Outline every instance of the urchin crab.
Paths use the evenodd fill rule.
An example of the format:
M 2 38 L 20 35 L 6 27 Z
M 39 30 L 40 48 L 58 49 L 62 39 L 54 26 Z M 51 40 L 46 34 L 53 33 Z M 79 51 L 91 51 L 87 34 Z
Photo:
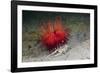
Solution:
M 62 53 L 63 49 L 64 48 L 60 48 L 63 46 L 68 44 L 67 43 L 69 39 L 70 33 L 68 28 L 63 26 L 62 21 L 60 16 L 57 16 L 55 19 L 54 23 L 52 23 L 49 19 L 46 23 L 44 22 L 43 24 L 40 29 L 41 29 L 41 38 L 40 39 L 43 45 L 44 46 L 48 49 L 50 53 L 54 54 L 58 52 L 58 53 Z

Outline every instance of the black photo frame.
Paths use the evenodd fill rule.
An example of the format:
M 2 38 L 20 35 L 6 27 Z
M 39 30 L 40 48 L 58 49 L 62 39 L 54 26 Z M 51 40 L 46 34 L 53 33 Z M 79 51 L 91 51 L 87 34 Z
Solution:
M 19 72 L 32 71 L 36 71 L 51 70 L 66 69 L 82 68 L 84 68 L 97 67 L 97 6 L 95 5 L 87 5 L 73 4 L 69 4 L 53 3 L 39 2 L 23 1 L 11 1 L 11 72 Z M 94 24 L 93 22 L 94 26 L 94 50 L 93 54 L 94 52 L 94 57 L 93 61 L 94 61 L 93 63 L 85 64 L 79 64 L 73 65 L 75 64 L 69 65 L 64 65 L 46 66 L 30 67 L 23 67 L 19 68 L 18 65 L 18 33 L 17 35 L 18 31 L 18 15 L 17 17 L 18 11 L 18 6 L 21 6 L 19 5 L 26 6 L 32 6 L 30 7 L 34 6 L 38 6 L 42 7 L 40 6 L 49 7 L 66 8 L 64 9 L 68 8 L 72 8 L 81 9 L 85 9 L 90 10 L 90 9 L 94 11 Z

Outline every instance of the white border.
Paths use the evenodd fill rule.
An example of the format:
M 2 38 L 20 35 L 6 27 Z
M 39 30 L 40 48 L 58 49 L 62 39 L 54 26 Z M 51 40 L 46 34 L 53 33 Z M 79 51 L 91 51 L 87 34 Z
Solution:
M 18 33 L 17 32 L 18 36 L 17 34 L 18 41 L 17 45 L 18 43 L 17 61 L 18 67 L 18 68 L 31 67 L 35 67 L 46 66 L 50 66 L 65 65 L 70 65 L 83 64 L 87 64 L 94 63 L 94 10 L 90 9 L 83 9 L 69 8 L 64 8 L 52 7 L 48 7 L 40 6 L 42 7 L 38 6 L 26 6 L 20 5 L 16 8 L 19 8 L 16 10 L 18 10 L 17 14 L 18 18 L 17 17 L 18 27 L 17 29 Z M 67 12 L 82 13 L 90 13 L 90 46 L 91 44 L 90 49 L 90 60 L 80 60 L 66 61 L 57 61 L 43 62 L 31 62 L 25 63 L 27 62 L 22 63 L 22 10 L 26 10 L 41 11 L 46 11 L 61 12 Z

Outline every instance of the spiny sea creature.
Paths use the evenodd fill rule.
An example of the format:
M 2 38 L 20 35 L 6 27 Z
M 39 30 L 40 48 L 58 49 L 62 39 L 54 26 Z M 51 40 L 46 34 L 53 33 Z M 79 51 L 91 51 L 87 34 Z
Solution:
M 67 42 L 69 38 L 69 29 L 68 28 L 63 26 L 61 18 L 58 16 L 55 18 L 55 20 L 53 24 L 49 19 L 47 23 L 43 23 L 43 25 L 41 27 L 41 41 L 44 46 L 47 47 L 48 50 L 50 51 L 54 51 L 59 47 L 67 43 Z

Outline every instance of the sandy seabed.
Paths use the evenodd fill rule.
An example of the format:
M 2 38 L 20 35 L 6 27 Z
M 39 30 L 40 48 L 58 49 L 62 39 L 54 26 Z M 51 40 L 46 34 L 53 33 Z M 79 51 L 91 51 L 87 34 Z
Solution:
M 66 60 L 77 60 L 90 59 L 90 43 L 89 36 L 86 36 L 86 38 L 82 39 L 80 37 L 80 39 L 76 37 L 75 36 L 74 34 L 71 38 L 70 36 L 70 39 L 68 43 L 63 46 L 59 47 L 58 50 L 57 50 L 50 54 L 46 49 L 41 46 L 41 44 L 36 45 L 28 49 L 26 48 L 27 44 L 28 43 L 24 43 L 25 46 L 23 47 L 25 47 L 27 52 L 26 55 L 23 56 L 22 61 L 25 62 L 31 62 L 46 61 L 51 61 Z M 32 42 L 29 43 L 32 44 Z M 81 39 L 81 41 L 79 40 Z M 24 50 L 25 52 L 25 49 Z

